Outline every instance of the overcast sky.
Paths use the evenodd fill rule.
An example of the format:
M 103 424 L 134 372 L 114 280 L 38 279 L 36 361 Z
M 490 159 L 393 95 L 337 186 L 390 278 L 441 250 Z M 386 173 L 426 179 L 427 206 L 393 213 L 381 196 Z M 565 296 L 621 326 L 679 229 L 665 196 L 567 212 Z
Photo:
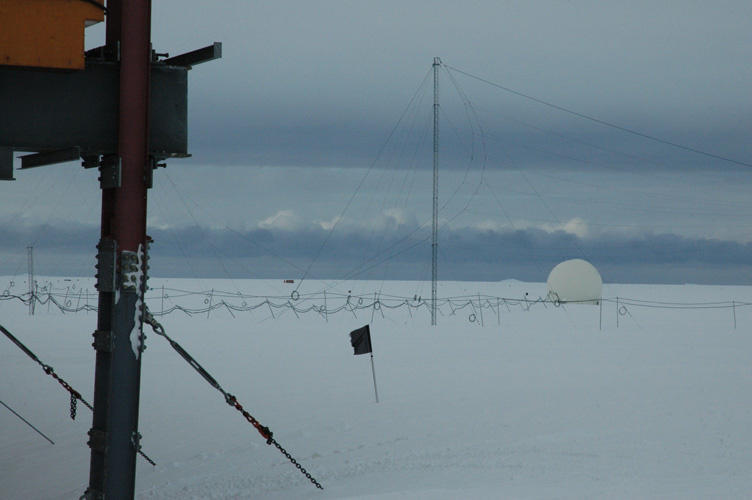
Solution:
M 440 280 L 545 280 L 556 262 L 581 257 L 595 264 L 606 282 L 752 284 L 752 64 L 752 3 L 745 1 L 537 1 L 515 2 L 483 1 L 223 1 L 161 0 L 153 3 L 152 36 L 155 50 L 177 55 L 221 40 L 224 58 L 193 68 L 189 74 L 189 159 L 171 161 L 156 173 L 149 201 L 149 234 L 154 237 L 152 273 L 160 276 L 313 278 L 430 279 L 433 59 L 440 57 Z M 17 181 L 0 184 L 0 275 L 26 275 L 27 246 L 34 246 L 36 273 L 91 275 L 99 232 L 100 193 L 96 174 L 71 163 L 16 173 Z M 104 25 L 87 29 L 87 47 L 103 44 Z

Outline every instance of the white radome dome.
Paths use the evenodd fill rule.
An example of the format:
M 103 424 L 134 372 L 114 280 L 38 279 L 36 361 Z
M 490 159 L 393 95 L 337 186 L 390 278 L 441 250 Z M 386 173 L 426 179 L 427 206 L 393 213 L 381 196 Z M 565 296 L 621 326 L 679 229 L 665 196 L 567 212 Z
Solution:
M 547 282 L 549 291 L 548 295 L 551 300 L 563 303 L 568 302 L 575 303 L 598 304 L 601 299 L 603 282 L 599 272 L 593 265 L 581 259 L 563 261 L 554 268 L 549 275 Z

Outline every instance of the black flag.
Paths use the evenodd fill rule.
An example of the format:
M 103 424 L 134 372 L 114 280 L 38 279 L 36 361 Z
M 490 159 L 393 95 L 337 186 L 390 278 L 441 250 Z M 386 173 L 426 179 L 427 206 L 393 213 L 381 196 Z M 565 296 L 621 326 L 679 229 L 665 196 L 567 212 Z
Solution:
M 354 349 L 354 355 L 372 353 L 372 349 L 369 325 L 365 326 L 355 330 L 350 333 L 351 343 Z

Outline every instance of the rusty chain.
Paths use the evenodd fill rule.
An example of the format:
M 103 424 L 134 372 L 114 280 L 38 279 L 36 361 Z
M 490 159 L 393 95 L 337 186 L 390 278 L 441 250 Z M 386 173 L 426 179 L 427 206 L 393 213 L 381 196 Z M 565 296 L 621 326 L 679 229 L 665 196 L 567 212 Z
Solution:
M 272 445 L 272 444 L 307 478 L 319 489 L 323 490 L 323 488 L 319 482 L 293 457 L 273 438 L 273 434 L 269 428 L 262 425 L 239 404 L 233 395 L 227 394 L 227 403 L 237 409 L 259 432 L 267 441 L 267 444 Z
M 273 444 L 287 459 L 319 489 L 323 490 L 323 488 L 311 475 L 304 467 L 300 464 L 274 439 L 270 439 L 270 442 L 267 444 Z
M 166 334 L 164 328 L 147 309 L 145 309 L 144 322 L 150 325 L 155 333 L 165 338 L 173 348 L 178 353 L 213 387 L 224 395 L 226 403 L 240 412 L 243 416 L 266 440 L 269 445 L 273 445 L 308 479 L 319 489 L 323 490 L 323 488 L 317 480 L 273 438 L 273 433 L 268 427 L 264 426 L 247 411 L 243 407 L 232 394 L 227 393 L 213 377 L 179 344 Z
M 31 358 L 42 367 L 45 373 L 51 376 L 61 384 L 70 394 L 70 415 L 72 420 L 75 420 L 77 413 L 77 403 L 79 400 L 88 408 L 93 412 L 94 410 L 93 406 L 84 399 L 81 394 L 57 374 L 51 366 L 44 363 L 29 349 L 0 324 L 0 331 L 4 334 Z M 139 447 L 137 450 L 139 454 L 143 456 L 153 467 L 157 464 L 143 452 Z
M 51 366 L 42 364 L 42 366 L 45 372 L 50 375 L 60 383 L 70 394 L 70 411 L 71 419 L 75 420 L 77 412 L 77 401 L 79 400 L 88 408 L 93 411 L 93 407 L 83 398 L 79 392 L 74 389 L 64 380 L 56 374 Z

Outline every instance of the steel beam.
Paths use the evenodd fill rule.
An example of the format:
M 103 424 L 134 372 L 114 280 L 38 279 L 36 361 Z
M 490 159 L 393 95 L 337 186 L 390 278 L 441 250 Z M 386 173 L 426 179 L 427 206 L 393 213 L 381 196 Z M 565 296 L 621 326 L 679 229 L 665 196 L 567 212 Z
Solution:
M 66 162 L 75 161 L 79 159 L 81 155 L 80 149 L 78 146 L 62 150 L 47 151 L 30 155 L 21 156 L 21 168 L 25 169 L 49 165 Z
M 209 46 L 163 60 L 162 63 L 169 65 L 191 67 L 206 62 L 220 58 L 222 54 L 222 46 L 221 42 L 215 42 L 214 44 Z
M 88 62 L 84 71 L 66 72 L 30 71 L 0 65 L 0 147 L 17 151 L 37 152 L 63 150 L 78 146 L 83 154 L 116 154 L 118 147 L 118 118 L 120 99 L 118 91 L 120 85 L 119 64 L 110 62 Z M 152 104 L 149 114 L 149 152 L 154 156 L 163 158 L 188 156 L 187 145 L 187 67 L 153 63 L 151 67 L 151 84 L 150 91 Z

